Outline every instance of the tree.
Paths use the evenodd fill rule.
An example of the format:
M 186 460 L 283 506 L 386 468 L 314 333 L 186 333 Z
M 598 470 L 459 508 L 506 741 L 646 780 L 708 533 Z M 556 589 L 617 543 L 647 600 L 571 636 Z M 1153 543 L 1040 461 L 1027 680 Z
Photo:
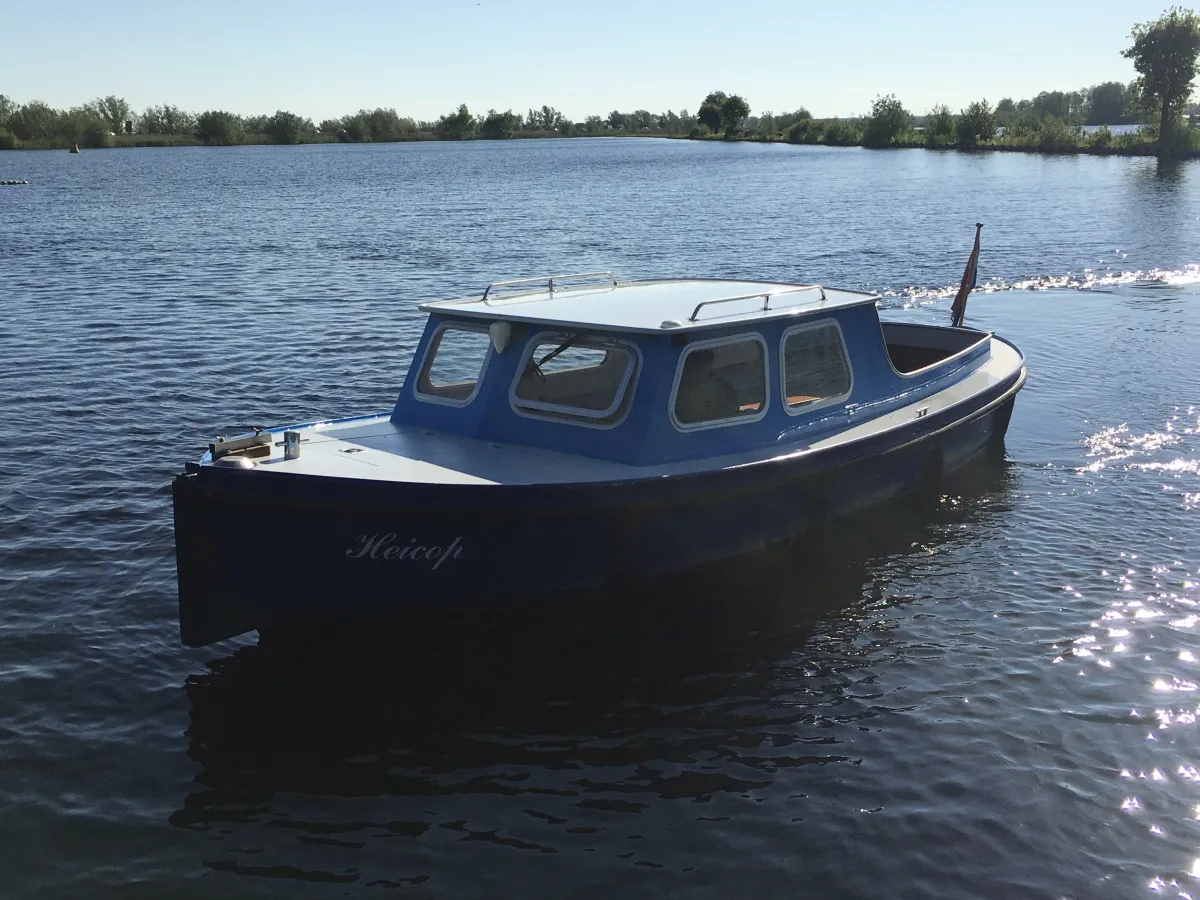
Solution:
M 209 145 L 230 145 L 238 143 L 244 137 L 244 128 L 241 118 L 228 111 L 209 110 L 197 116 L 195 136 L 202 142 Z
M 771 111 L 766 111 L 759 117 L 757 129 L 759 134 L 768 139 L 773 138 L 776 133 L 775 117 Z
M 698 123 L 706 128 L 711 132 L 715 131 L 721 127 L 721 111 L 719 107 L 708 104 L 703 104 L 700 108 L 697 114 L 697 119 Z
M 625 128 L 625 116 L 617 110 L 613 110 L 607 117 L 607 123 L 613 130 L 620 130 Z
M 263 133 L 270 135 L 277 144 L 297 144 L 314 132 L 314 126 L 311 120 L 290 112 L 279 110 L 267 120 Z
M 24 141 L 50 140 L 56 133 L 60 113 L 41 101 L 32 101 L 19 107 L 9 115 L 8 126 L 15 136 Z
M 742 123 L 750 113 L 750 107 L 747 101 L 739 95 L 734 94 L 728 97 L 723 101 L 720 107 L 720 121 L 724 128 L 726 137 L 732 137 L 740 128 Z
M 92 105 L 88 104 L 57 113 L 54 136 L 59 144 L 78 144 L 87 148 L 107 147 L 110 143 L 108 124 L 100 119 Z
M 965 146 L 975 146 L 979 140 L 991 140 L 995 135 L 997 126 L 995 112 L 986 99 L 969 104 L 967 108 L 960 112 L 956 125 L 956 133 L 958 144 Z
M 394 142 L 400 140 L 416 131 L 416 124 L 411 118 L 399 116 L 394 108 L 377 108 L 365 114 L 366 126 L 369 133 L 368 140 L 376 142 Z
M 341 120 L 341 129 L 339 133 L 339 141 L 355 143 L 369 142 L 373 139 L 368 121 L 369 111 L 361 110 L 356 114 L 348 115 Z
M 517 116 L 510 110 L 500 113 L 490 109 L 479 128 L 480 138 L 492 140 L 512 138 L 517 126 Z
M 721 108 L 727 97 L 726 93 L 719 91 L 709 92 L 705 98 L 697 115 L 697 119 L 700 124 L 705 126 L 714 133 L 720 129 L 722 122 Z
M 133 118 L 131 108 L 127 101 L 114 95 L 97 99 L 88 105 L 98 118 L 106 125 L 112 133 L 117 134 L 124 132 L 125 122 Z
M 942 103 L 932 108 L 926 118 L 925 137 L 928 146 L 942 146 L 953 142 L 955 130 L 955 119 L 949 108 Z
M 1159 156 L 1177 155 L 1181 148 L 1178 121 L 1192 95 L 1192 85 L 1197 73 L 1197 59 L 1200 55 L 1200 16 L 1191 11 L 1175 7 L 1155 21 L 1136 24 L 1131 32 L 1132 44 L 1122 55 L 1131 60 L 1139 76 L 1134 85 L 1141 105 L 1160 120 Z
M 1127 121 L 1132 99 L 1129 88 L 1121 82 L 1113 81 L 1092 86 L 1089 91 L 1087 125 L 1103 125 L 1122 124 Z
M 810 117 L 797 120 L 786 131 L 787 142 L 796 144 L 805 143 L 816 143 L 823 136 L 825 124 L 815 121 Z
M 464 140 L 469 138 L 475 133 L 476 123 L 466 104 L 461 104 L 454 113 L 440 117 L 434 129 L 438 138 L 442 140 Z
M 784 113 L 777 116 L 775 122 L 777 130 L 783 132 L 788 132 L 794 124 L 803 121 L 812 119 L 811 113 L 805 108 L 801 106 L 796 111 L 789 113 Z
M 247 134 L 269 136 L 269 130 L 271 117 L 264 114 L 242 117 L 241 120 L 243 131 Z
M 138 131 L 147 134 L 177 135 L 192 134 L 196 129 L 196 119 L 192 114 L 175 106 L 167 105 L 147 107 L 138 118 Z
M 1064 92 L 1060 91 L 1040 92 L 1033 100 L 1030 109 L 1034 118 L 1043 121 L 1047 115 L 1059 119 L 1068 124 L 1082 124 L 1086 117 L 1087 95 L 1085 91 Z
M 823 137 L 825 143 L 836 146 L 852 146 L 861 143 L 862 137 L 862 132 L 854 123 L 837 119 L 835 119 L 825 125 Z
M 7 128 L 9 118 L 16 108 L 12 100 L 6 95 L 0 93 L 0 128 Z
M 323 134 L 337 134 L 342 131 L 342 121 L 335 119 L 326 119 L 321 121 L 318 130 Z
M 882 147 L 890 145 L 904 132 L 911 127 L 912 115 L 894 95 L 878 96 L 873 103 L 871 112 L 864 122 L 863 142 L 866 147 Z

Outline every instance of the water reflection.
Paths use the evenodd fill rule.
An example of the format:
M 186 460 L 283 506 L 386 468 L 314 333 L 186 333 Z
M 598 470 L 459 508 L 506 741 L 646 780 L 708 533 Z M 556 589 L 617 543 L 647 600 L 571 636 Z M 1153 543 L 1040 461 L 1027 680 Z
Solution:
M 1159 182 L 1166 185 L 1176 185 L 1184 183 L 1185 177 L 1189 170 L 1189 161 L 1185 160 L 1165 158 L 1157 158 L 1154 170 L 1155 179 Z
M 875 671 L 906 652 L 889 635 L 889 611 L 914 597 L 895 595 L 889 585 L 914 573 L 934 576 L 977 526 L 1006 509 L 1018 471 L 998 461 L 959 475 L 941 499 L 897 504 L 794 547 L 577 609 L 498 616 L 487 622 L 408 621 L 382 634 L 323 636 L 318 643 L 250 646 L 215 662 L 184 686 L 191 704 L 188 752 L 201 771 L 171 821 L 178 827 L 207 831 L 214 842 L 210 869 L 306 880 L 451 879 L 441 847 L 446 841 L 484 842 L 489 847 L 552 853 L 574 849 L 650 866 L 663 864 L 636 841 L 652 832 L 664 839 L 679 800 L 703 804 L 674 834 L 689 835 L 729 819 L 719 797 L 740 802 L 794 788 L 803 771 L 838 766 L 849 781 L 862 758 L 853 741 L 872 722 L 893 714 L 875 686 Z M 404 862 L 372 875 L 396 840 L 407 841 Z

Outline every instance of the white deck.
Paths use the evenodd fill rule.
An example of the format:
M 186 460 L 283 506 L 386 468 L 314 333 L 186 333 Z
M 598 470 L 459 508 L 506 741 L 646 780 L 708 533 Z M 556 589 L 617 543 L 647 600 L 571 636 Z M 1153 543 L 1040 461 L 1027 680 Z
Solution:
M 501 320 L 570 328 L 594 328 L 604 331 L 646 332 L 685 331 L 777 318 L 873 302 L 877 295 L 810 285 L 750 281 L 681 279 L 567 286 L 483 297 L 422 303 L 420 310 L 495 321 Z M 697 305 L 707 304 L 696 314 Z
M 507 485 L 601 482 L 685 474 L 699 471 L 732 468 L 778 457 L 807 454 L 864 439 L 960 404 L 1012 376 L 1022 363 L 1018 352 L 1005 343 L 993 337 L 990 358 L 962 380 L 937 393 L 881 416 L 870 417 L 869 410 L 853 411 L 848 422 L 863 421 L 810 444 L 800 440 L 736 455 L 651 466 L 636 466 L 524 446 L 486 441 L 393 424 L 387 415 L 297 428 L 301 435 L 301 451 L 298 459 L 284 460 L 282 447 L 273 445 L 271 457 L 258 460 L 256 471 L 267 477 L 274 472 L 388 481 L 448 484 Z M 281 442 L 281 431 L 273 437 Z

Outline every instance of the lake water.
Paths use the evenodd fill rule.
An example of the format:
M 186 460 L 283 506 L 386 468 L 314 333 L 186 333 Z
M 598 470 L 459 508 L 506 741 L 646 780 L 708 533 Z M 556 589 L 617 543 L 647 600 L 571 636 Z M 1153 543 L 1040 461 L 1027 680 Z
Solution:
M 0 154 L 0 176 L 31 183 L 0 190 L 0 892 L 3 897 L 977 897 L 1200 897 L 1200 163 L 1161 168 L 1154 160 L 817 148 L 615 140 Z M 1026 350 L 1031 373 L 1008 430 L 1007 459 L 953 482 L 934 510 L 892 508 L 832 532 L 792 558 L 761 557 L 717 572 L 686 613 L 593 621 L 447 626 L 281 651 L 248 638 L 193 651 L 178 645 L 169 478 L 213 436 L 249 422 L 280 423 L 389 408 L 421 328 L 417 301 L 474 292 L 494 278 L 610 268 L 624 276 L 695 274 L 818 281 L 883 291 L 888 315 L 943 322 L 978 220 L 985 223 L 980 275 L 967 323 L 996 330 Z

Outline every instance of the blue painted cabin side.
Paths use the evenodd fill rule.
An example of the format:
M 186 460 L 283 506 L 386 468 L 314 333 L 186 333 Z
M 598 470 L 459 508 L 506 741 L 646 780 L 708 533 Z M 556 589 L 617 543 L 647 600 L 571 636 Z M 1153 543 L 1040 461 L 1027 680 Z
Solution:
M 474 395 L 458 406 L 420 396 L 417 386 L 430 348 L 443 327 L 467 328 L 486 335 L 486 321 L 454 315 L 452 309 L 432 311 L 391 417 L 394 423 L 485 440 L 531 446 L 634 465 L 652 465 L 735 454 L 771 447 L 798 449 L 854 422 L 873 418 L 941 389 L 988 358 L 988 335 L 963 329 L 936 329 L 929 326 L 882 326 L 874 303 L 865 303 L 683 332 L 614 332 L 599 328 L 513 323 L 508 345 L 499 353 L 490 342 Z M 579 333 L 598 336 L 630 350 L 637 362 L 626 391 L 631 395 L 622 417 L 614 423 L 550 417 L 540 411 L 514 408 L 512 392 L 533 344 L 558 341 Z M 673 398 L 685 352 L 753 335 L 765 345 L 765 409 L 755 409 L 744 418 L 683 431 L 672 418 Z M 788 409 L 782 372 L 781 345 L 785 335 L 824 324 L 836 324 L 849 366 L 849 391 L 828 402 Z M 884 334 L 884 327 L 947 333 L 959 342 L 942 359 L 905 374 L 895 368 Z

